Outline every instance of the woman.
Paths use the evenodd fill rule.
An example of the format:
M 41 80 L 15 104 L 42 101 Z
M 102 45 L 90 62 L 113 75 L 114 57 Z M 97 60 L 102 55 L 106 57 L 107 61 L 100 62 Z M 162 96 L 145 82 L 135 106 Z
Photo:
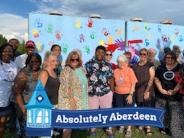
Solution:
M 25 135 L 24 124 L 25 123 L 26 111 L 25 105 L 29 102 L 29 100 L 31 97 L 36 85 L 40 71 L 41 62 L 41 57 L 40 55 L 36 53 L 29 54 L 26 60 L 26 66 L 22 69 L 20 71 L 16 77 L 15 82 L 13 88 L 13 90 L 15 94 L 16 102 L 18 106 L 17 110 L 18 114 L 18 117 L 20 125 L 21 130 L 21 134 L 24 138 Z
M 111 51 L 107 50 L 106 51 L 105 60 L 109 63 L 111 64 L 113 70 L 115 70 L 117 67 L 117 65 L 111 62 L 112 58 L 113 55 Z
M 10 115 L 11 109 L 10 102 L 10 98 L 12 94 L 12 85 L 17 74 L 17 67 L 15 63 L 13 61 L 12 63 L 13 53 L 13 49 L 11 45 L 9 44 L 5 44 L 0 47 L 0 138 L 4 137 L 3 136 L 4 131 L 4 127 L 7 122 L 8 118 L 9 113 Z
M 60 75 L 60 81 L 59 96 L 58 107 L 59 109 L 74 110 L 79 110 L 88 109 L 88 103 L 87 84 L 87 79 L 84 71 L 82 67 L 82 61 L 78 51 L 73 51 L 71 52 L 70 52 L 66 60 L 66 65 Z M 63 138 L 70 138 L 71 136 L 71 129 L 64 129 L 63 132 Z
M 52 53 L 47 53 L 45 56 L 44 62 L 43 65 L 43 69 L 40 74 L 39 78 L 41 81 L 46 91 L 48 97 L 51 103 L 52 104 L 56 106 L 54 107 L 57 107 L 58 101 L 58 92 L 60 84 L 59 80 L 54 70 L 55 70 L 58 64 L 57 59 L 57 57 Z
M 62 69 L 62 61 L 61 48 L 59 45 L 55 44 L 53 46 L 52 44 L 51 51 L 57 58 L 57 63 L 58 61 L 57 66 L 55 69 L 55 73 L 56 71 L 57 76 L 59 76 Z
M 167 52 L 164 57 L 164 61 L 156 70 L 156 72 L 155 83 L 158 90 L 157 89 L 156 105 L 158 107 L 160 107 L 165 109 L 164 122 L 165 129 L 161 129 L 161 133 L 171 135 L 173 134 L 174 137 L 182 136 L 180 133 L 178 126 L 179 126 L 181 120 L 179 119 L 179 115 L 177 114 L 176 113 L 180 111 L 179 101 L 177 91 L 178 93 L 179 88 L 174 78 L 175 78 L 176 72 L 178 72 L 181 67 L 181 65 L 177 62 L 177 58 L 174 52 L 169 51 L 171 52 Z
M 125 55 L 120 55 L 117 60 L 118 66 L 118 67 L 114 72 L 115 84 L 115 88 L 114 97 L 115 107 L 129 107 L 133 106 L 133 94 L 135 90 L 135 85 L 137 81 L 137 79 L 133 71 L 129 66 L 129 61 L 126 57 Z M 131 126 L 128 126 L 126 132 L 125 137 L 131 137 L 132 135 L 131 130 Z M 122 127 L 124 126 L 120 127 L 120 131 L 123 131 L 124 127 Z
M 139 51 L 140 60 L 137 64 L 133 66 L 133 69 L 137 78 L 138 82 L 136 85 L 135 90 L 135 97 L 136 103 L 138 107 L 152 107 L 153 104 L 152 104 L 154 97 L 154 90 L 153 85 L 155 73 L 154 66 L 152 63 L 148 62 L 148 53 L 147 49 L 144 48 Z M 151 128 L 150 126 L 146 126 L 146 134 L 150 136 L 152 135 Z M 141 130 L 144 128 L 140 127 L 138 128 Z

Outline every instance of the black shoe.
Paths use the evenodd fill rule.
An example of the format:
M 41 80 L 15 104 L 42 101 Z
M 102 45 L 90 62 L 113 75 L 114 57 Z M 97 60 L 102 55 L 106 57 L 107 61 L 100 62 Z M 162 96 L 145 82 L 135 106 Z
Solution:
M 161 128 L 163 129 L 160 129 L 160 133 L 163 133 L 161 134 L 172 136 L 172 134 L 169 128 L 164 128 L 166 129 Z

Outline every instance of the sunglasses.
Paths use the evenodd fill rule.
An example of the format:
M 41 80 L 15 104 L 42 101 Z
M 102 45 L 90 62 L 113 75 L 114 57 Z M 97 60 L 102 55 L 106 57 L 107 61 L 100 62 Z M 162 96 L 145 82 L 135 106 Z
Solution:
M 140 56 L 146 56 L 148 54 L 144 53 L 140 53 Z
M 112 56 L 112 54 L 110 54 L 106 53 L 106 56 Z
M 72 59 L 69 61 L 75 62 L 75 61 L 79 62 L 79 61 L 78 57 L 77 59 Z
M 169 56 L 167 57 L 165 58 L 167 59 L 175 59 L 173 57 Z

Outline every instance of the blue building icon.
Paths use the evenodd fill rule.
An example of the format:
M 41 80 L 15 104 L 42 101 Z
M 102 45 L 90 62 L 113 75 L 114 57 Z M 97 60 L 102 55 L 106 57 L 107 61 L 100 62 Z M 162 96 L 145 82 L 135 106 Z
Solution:
M 51 134 L 51 110 L 53 107 L 53 106 L 50 102 L 44 89 L 41 81 L 39 80 L 37 83 L 36 87 L 30 100 L 26 106 L 27 110 L 27 115 L 26 130 L 26 134 L 31 136 L 35 135 L 36 136 L 50 136 Z

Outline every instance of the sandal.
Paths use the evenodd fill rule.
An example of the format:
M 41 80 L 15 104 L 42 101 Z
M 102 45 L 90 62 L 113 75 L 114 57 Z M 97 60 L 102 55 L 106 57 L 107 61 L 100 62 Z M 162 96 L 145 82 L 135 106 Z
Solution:
M 132 134 L 132 131 L 131 130 L 127 130 L 125 134 L 125 137 L 127 138 L 131 138 Z
M 152 134 L 151 128 L 146 128 L 146 135 L 148 136 L 152 136 L 153 132 Z
M 124 133 L 125 127 L 124 126 L 120 126 L 119 131 L 119 133 Z
M 143 126 L 139 126 L 138 128 L 141 132 L 143 130 Z

